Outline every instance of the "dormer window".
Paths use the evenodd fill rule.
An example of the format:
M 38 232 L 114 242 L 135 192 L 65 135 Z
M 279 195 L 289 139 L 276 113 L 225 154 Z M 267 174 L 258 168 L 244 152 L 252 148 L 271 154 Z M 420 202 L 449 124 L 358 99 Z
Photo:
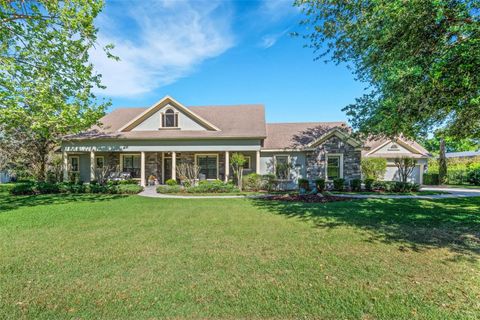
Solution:
M 162 127 L 167 128 L 177 128 L 178 126 L 178 113 L 171 109 L 167 109 L 162 115 Z

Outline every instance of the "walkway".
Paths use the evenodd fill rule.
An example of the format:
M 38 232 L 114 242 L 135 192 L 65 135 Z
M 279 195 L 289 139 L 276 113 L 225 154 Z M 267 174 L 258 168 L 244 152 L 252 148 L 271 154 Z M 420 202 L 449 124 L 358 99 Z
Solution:
M 449 194 L 425 195 L 379 195 L 345 194 L 335 194 L 335 196 L 352 198 L 365 199 L 372 198 L 385 199 L 443 199 L 452 198 L 475 197 L 480 197 L 480 189 L 454 188 L 432 187 L 426 187 L 421 189 L 424 191 L 440 191 L 449 192 Z M 250 198 L 259 198 L 267 196 L 265 195 L 252 195 L 248 196 L 240 195 L 199 196 L 183 195 L 178 195 L 160 194 L 156 192 L 156 186 L 147 186 L 143 192 L 139 193 L 140 196 L 148 197 L 161 198 L 197 199 L 215 199 Z

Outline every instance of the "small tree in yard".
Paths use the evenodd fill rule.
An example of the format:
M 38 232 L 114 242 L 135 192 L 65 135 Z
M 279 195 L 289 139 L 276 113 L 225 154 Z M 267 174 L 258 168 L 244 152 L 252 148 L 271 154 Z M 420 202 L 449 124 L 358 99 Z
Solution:
M 440 145 L 439 164 L 439 184 L 443 184 L 446 182 L 447 170 L 446 149 L 445 138 L 441 138 L 440 141 Z
M 238 186 L 239 190 L 242 190 L 243 170 L 243 168 L 246 162 L 246 159 L 243 154 L 237 153 L 233 153 L 231 159 L 231 163 L 236 181 Z
M 199 176 L 200 171 L 200 167 L 198 165 L 189 163 L 180 163 L 177 167 L 177 173 L 181 181 L 186 182 L 190 185 L 188 186 L 193 186 L 198 178 Z
M 362 158 L 361 163 L 361 168 L 363 175 L 364 179 L 369 179 L 378 180 L 382 178 L 385 174 L 387 166 L 387 162 L 385 158 Z
M 406 183 L 408 180 L 408 178 L 412 173 L 417 163 L 415 159 L 404 157 L 400 158 L 395 158 L 394 162 L 398 170 L 399 175 L 400 179 L 401 182 Z

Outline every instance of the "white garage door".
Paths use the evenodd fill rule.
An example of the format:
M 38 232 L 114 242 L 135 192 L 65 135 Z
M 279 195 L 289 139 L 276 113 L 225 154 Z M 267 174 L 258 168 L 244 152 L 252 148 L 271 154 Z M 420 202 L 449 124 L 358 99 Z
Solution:
M 391 166 L 389 165 L 385 174 L 384 179 L 386 181 L 399 181 L 400 179 L 398 174 L 398 170 L 396 166 Z M 417 165 L 409 178 L 409 182 L 411 182 L 420 183 L 420 165 Z

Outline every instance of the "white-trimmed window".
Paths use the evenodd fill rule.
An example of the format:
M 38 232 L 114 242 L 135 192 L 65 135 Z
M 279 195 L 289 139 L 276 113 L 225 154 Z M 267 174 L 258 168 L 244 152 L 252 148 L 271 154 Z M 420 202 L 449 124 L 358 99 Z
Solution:
M 70 172 L 79 172 L 79 156 L 70 156 L 69 159 L 69 166 Z
M 167 128 L 177 128 L 178 126 L 178 113 L 176 112 L 172 109 L 167 109 L 162 115 L 162 127 Z
M 218 161 L 218 154 L 197 154 L 195 157 L 197 166 L 198 166 L 200 170 L 199 169 L 200 176 L 205 178 L 206 179 L 218 179 L 219 164 Z
M 288 180 L 290 175 L 290 159 L 289 155 L 275 155 L 274 158 L 274 168 L 275 176 L 280 180 Z
M 97 169 L 103 169 L 104 167 L 104 157 L 102 156 L 96 156 L 95 159 L 95 164 Z
M 343 154 L 327 154 L 326 157 L 326 179 L 331 181 L 335 179 L 342 178 L 343 178 Z
M 121 168 L 122 172 L 126 172 L 130 173 L 131 178 L 140 178 L 141 164 L 141 156 L 138 154 L 122 154 L 121 157 Z
M 245 162 L 243 168 L 247 170 L 250 170 L 251 168 L 251 156 L 244 156 L 245 160 Z

